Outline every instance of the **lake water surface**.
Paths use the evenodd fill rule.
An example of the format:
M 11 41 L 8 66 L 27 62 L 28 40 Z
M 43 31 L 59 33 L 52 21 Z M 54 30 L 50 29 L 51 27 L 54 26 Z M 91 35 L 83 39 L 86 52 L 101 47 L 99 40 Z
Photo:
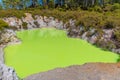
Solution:
M 65 31 L 59 30 L 57 30 L 53 28 L 44 28 L 42 29 L 29 30 L 21 31 L 17 32 L 18 39 L 19 38 L 20 38 L 22 42 L 21 44 L 10 45 L 5 48 L 5 63 L 9 66 L 10 66 L 14 67 L 19 77 L 23 78 L 29 75 L 40 72 L 46 71 L 57 68 L 62 67 L 66 67 L 72 65 L 79 65 L 90 62 L 113 62 L 113 63 L 117 62 L 118 56 L 118 55 L 111 52 L 101 50 L 100 48 L 96 48 L 96 47 L 83 40 L 74 38 L 68 38 Z

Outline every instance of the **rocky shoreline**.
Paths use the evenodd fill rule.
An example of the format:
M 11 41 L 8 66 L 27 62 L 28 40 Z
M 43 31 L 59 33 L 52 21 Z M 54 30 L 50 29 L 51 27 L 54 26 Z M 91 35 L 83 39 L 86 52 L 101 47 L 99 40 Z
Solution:
M 17 75 L 15 71 L 12 67 L 9 67 L 4 64 L 4 53 L 3 48 L 4 50 L 5 45 L 1 45 L 0 48 L 0 80 L 19 80 Z
M 115 33 L 114 35 L 115 30 L 113 29 L 102 29 L 100 34 L 100 32 L 99 32 L 94 28 L 90 28 L 86 30 L 84 26 L 81 25 L 77 26 L 75 24 L 76 21 L 72 19 L 71 18 L 68 22 L 64 23 L 62 22 L 64 21 L 61 21 L 52 17 L 41 16 L 35 15 L 33 18 L 32 14 L 28 13 L 25 13 L 26 17 L 22 17 L 21 19 L 14 17 L 12 17 L 2 18 L 3 22 L 4 21 L 10 26 L 10 30 L 13 30 L 13 34 L 15 30 L 33 29 L 35 28 L 50 27 L 54 27 L 58 29 L 64 30 L 68 33 L 67 34 L 69 37 L 80 38 L 89 42 L 90 43 L 102 48 L 102 49 L 109 50 L 116 53 L 120 53 L 120 47 L 117 41 L 115 41 Z
M 4 48 L 8 45 L 14 44 L 20 42 L 17 38 L 15 32 L 13 32 L 13 30 L 6 29 L 2 32 L 1 33 L 1 37 L 0 35 L 1 39 L 0 40 L 5 42 L 1 44 L 0 45 L 0 80 L 19 80 L 19 79 L 14 69 L 11 67 L 6 66 L 4 60 Z
M 0 59 L 1 63 L 4 63 L 4 55 L 3 50 L 3 46 L 0 46 Z

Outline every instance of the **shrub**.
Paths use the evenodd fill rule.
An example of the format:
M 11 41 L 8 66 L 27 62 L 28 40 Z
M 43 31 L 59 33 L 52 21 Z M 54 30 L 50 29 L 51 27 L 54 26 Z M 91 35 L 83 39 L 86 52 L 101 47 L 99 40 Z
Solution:
M 27 23 L 25 22 L 24 21 L 22 25 L 24 29 L 27 29 Z
M 89 11 L 93 11 L 102 12 L 103 11 L 101 7 L 96 5 L 96 6 L 88 8 Z
M 25 16 L 24 11 L 25 10 L 16 10 L 13 9 L 9 10 L 0 10 L 0 18 L 7 17 L 11 17 L 16 16 L 14 17 L 20 18 Z
M 114 22 L 112 21 L 107 21 L 104 28 L 107 29 L 112 29 L 114 26 Z
M 106 4 L 103 9 L 105 12 L 110 11 L 111 11 L 112 7 L 112 5 L 110 4 Z
M 8 28 L 9 27 L 7 23 L 0 19 L 0 30 L 5 29 L 3 28 Z
M 120 9 L 120 4 L 119 3 L 115 3 L 114 5 L 113 3 L 111 10 L 113 11 L 119 9 Z
M 106 4 L 104 8 L 102 9 L 105 11 L 114 11 L 120 9 L 120 4 L 118 3 L 114 3 L 113 5 L 111 4 Z
M 119 32 L 120 29 L 119 29 L 114 32 L 115 36 L 115 39 L 120 42 L 120 30 Z

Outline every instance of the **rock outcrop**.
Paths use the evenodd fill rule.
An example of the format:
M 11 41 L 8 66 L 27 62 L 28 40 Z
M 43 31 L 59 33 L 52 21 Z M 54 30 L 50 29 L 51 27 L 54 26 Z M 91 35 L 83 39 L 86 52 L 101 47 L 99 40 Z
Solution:
M 90 63 L 88 64 L 87 64 L 79 66 L 72 66 L 65 68 L 60 68 L 48 71 L 49 72 L 44 72 L 36 74 L 29 76 L 23 80 L 120 80 L 120 63 L 105 63 L 107 64 L 103 63 Z
M 4 55 L 3 50 L 3 46 L 0 46 L 0 62 L 3 63 L 4 63 Z
M 18 42 L 20 41 L 17 37 L 15 31 L 14 31 L 11 29 L 5 29 L 1 32 L 0 33 L 0 44 L 1 46 L 5 45 L 9 45 L 7 44 L 10 43 L 8 44 Z
M 10 29 L 6 29 L 1 32 L 0 33 L 0 80 L 18 80 L 18 78 L 17 74 L 16 74 L 14 69 L 5 65 L 4 62 L 4 51 L 3 50 L 6 45 L 13 44 L 14 42 L 18 42 L 20 40 L 18 40 L 14 31 Z
M 6 46 L 4 45 L 0 45 L 0 80 L 19 80 L 17 74 L 16 74 L 14 69 L 11 67 L 6 66 L 4 63 L 4 55 L 3 48 Z
M 0 80 L 18 80 L 18 78 L 16 74 L 14 69 L 10 67 L 8 67 L 2 63 L 0 61 Z

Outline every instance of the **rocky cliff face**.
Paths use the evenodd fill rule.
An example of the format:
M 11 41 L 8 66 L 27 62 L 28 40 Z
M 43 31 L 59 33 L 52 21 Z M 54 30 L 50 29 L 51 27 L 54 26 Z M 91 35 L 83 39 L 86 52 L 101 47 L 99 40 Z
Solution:
M 4 63 L 4 58 L 3 47 L 0 47 L 0 62 L 3 63 Z
M 16 74 L 14 69 L 5 65 L 4 62 L 4 55 L 3 51 L 4 45 L 1 45 L 0 48 L 0 80 L 18 80 L 18 78 L 17 74 Z
M 19 42 L 19 40 L 16 35 L 15 31 L 14 31 L 11 29 L 5 29 L 1 32 L 0 33 L 0 41 L 1 47 L 7 45 L 9 42 L 9 44 L 17 42 Z
M 100 63 L 88 63 L 90 64 L 86 64 L 81 66 L 72 66 L 65 68 L 60 68 L 52 70 L 51 70 L 47 72 L 40 73 L 29 76 L 23 80 L 120 80 L 120 63 L 115 64 L 114 62 L 114 64 L 108 63 L 110 64 Z
M 17 40 L 16 35 L 14 31 L 9 29 L 5 29 L 4 31 L 0 32 L 0 80 L 18 80 L 18 76 L 16 74 L 14 69 L 5 65 L 4 62 L 4 51 L 3 50 L 6 45 L 11 44 L 15 42 L 18 42 L 18 38 Z
M 0 80 L 18 80 L 18 78 L 13 68 L 9 67 L 8 67 L 2 63 L 0 61 Z

